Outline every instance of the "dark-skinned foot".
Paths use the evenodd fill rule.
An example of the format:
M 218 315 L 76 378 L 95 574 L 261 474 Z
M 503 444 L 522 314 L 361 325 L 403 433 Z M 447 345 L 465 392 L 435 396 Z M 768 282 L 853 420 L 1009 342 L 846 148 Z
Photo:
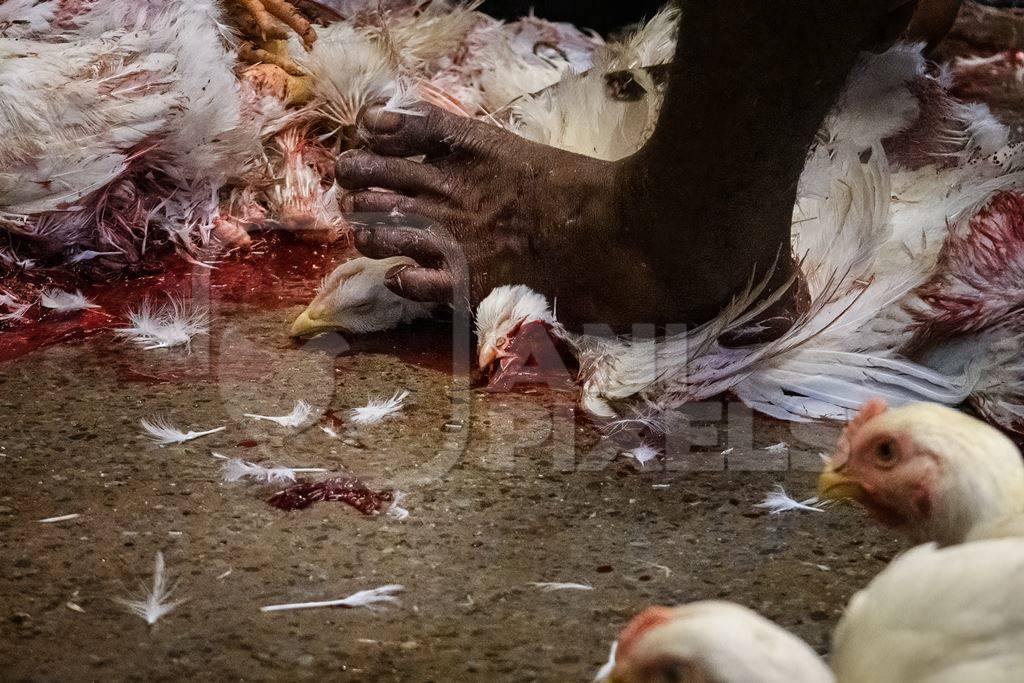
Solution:
M 370 108 L 359 119 L 359 137 L 368 150 L 344 153 L 337 162 L 337 181 L 352 193 L 344 202 L 357 222 L 368 221 L 372 227 L 356 229 L 356 247 L 367 256 L 379 258 L 400 254 L 410 256 L 422 266 L 390 273 L 387 286 L 409 299 L 477 304 L 495 285 L 523 283 L 557 301 L 560 315 L 570 324 L 600 322 L 627 329 L 635 321 L 656 321 L 665 295 L 644 267 L 643 245 L 621 228 L 616 197 L 620 194 L 619 165 L 532 143 L 496 127 L 424 106 L 424 117 L 401 115 Z M 425 155 L 422 164 L 402 157 Z
M 367 150 L 347 154 L 338 160 L 337 181 L 353 194 L 346 199 L 347 210 L 383 218 L 357 230 L 356 247 L 370 257 L 409 256 L 422 266 L 389 273 L 388 287 L 406 298 L 476 305 L 495 285 L 525 284 L 556 301 L 559 318 L 572 328 L 595 322 L 625 333 L 635 324 L 690 325 L 709 320 L 750 283 L 766 283 L 765 296 L 791 283 L 795 269 L 790 250 L 790 221 L 803 162 L 824 117 L 842 87 L 860 49 L 887 40 L 905 27 L 914 3 L 909 0 L 786 0 L 778 2 L 743 0 L 728 8 L 695 0 L 683 0 L 685 14 L 675 60 L 665 100 L 655 134 L 640 152 L 619 162 L 602 161 L 533 143 L 496 127 L 423 106 L 423 116 L 400 115 L 373 108 L 361 113 L 357 131 Z M 800 288 L 794 285 L 770 313 L 773 334 L 781 333 L 800 305 Z M 423 156 L 422 164 L 404 158 Z
M 357 249 L 369 258 L 409 255 L 422 266 L 390 272 L 387 283 L 393 291 L 413 300 L 467 302 L 473 307 L 498 284 L 525 284 L 556 301 L 560 320 L 571 327 L 601 323 L 623 333 L 639 322 L 658 325 L 699 323 L 711 316 L 754 275 L 754 263 L 738 264 L 715 293 L 702 286 L 672 290 L 676 278 L 659 278 L 653 265 L 651 232 L 635 224 L 633 202 L 641 199 L 628 189 L 634 182 L 632 166 L 626 162 L 608 162 L 537 144 L 488 124 L 460 117 L 424 104 L 424 116 L 401 115 L 370 107 L 359 118 L 359 137 L 367 150 L 349 152 L 338 158 L 336 175 L 339 185 L 352 193 L 344 201 L 346 211 L 355 213 Z M 788 253 L 784 253 L 773 284 L 783 284 L 792 272 Z M 685 249 L 685 230 L 678 230 L 679 249 Z M 423 155 L 423 163 L 404 158 Z M 768 254 L 768 266 L 780 254 Z

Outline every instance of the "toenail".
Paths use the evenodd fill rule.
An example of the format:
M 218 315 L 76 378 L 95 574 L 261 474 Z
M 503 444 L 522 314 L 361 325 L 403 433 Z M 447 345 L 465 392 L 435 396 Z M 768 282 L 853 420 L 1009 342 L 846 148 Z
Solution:
M 390 284 L 400 284 L 400 274 L 412 267 L 408 264 L 403 264 L 398 266 L 393 267 L 386 272 L 385 277 L 385 283 Z
M 402 124 L 402 116 L 393 112 L 387 111 L 382 107 L 378 106 L 366 108 L 362 118 L 364 123 L 376 132 L 385 133 L 395 132 Z

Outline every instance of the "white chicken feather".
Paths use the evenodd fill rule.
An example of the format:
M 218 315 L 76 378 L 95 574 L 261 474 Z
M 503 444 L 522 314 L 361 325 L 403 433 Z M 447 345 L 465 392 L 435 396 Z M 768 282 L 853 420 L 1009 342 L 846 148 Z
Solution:
M 1008 351 L 1017 335 L 995 333 L 982 344 L 962 345 L 952 362 L 924 364 L 901 353 L 914 337 L 915 324 L 908 309 L 918 289 L 931 279 L 951 227 L 969 220 L 997 191 L 1024 186 L 1024 148 L 1004 145 L 1007 132 L 984 110 L 946 106 L 952 117 L 936 135 L 945 150 L 920 167 L 903 166 L 888 160 L 883 142 L 912 125 L 927 101 L 916 98 L 915 89 L 937 88 L 937 81 L 926 74 L 919 45 L 898 45 L 884 54 L 864 57 L 834 113 L 829 117 L 802 177 L 793 224 L 793 244 L 811 298 L 810 308 L 787 333 L 772 343 L 728 348 L 717 341 L 724 332 L 742 330 L 782 292 L 755 304 L 763 289 L 754 282 L 711 322 L 661 341 L 603 339 L 558 333 L 575 348 L 581 369 L 582 403 L 587 410 L 609 420 L 631 413 L 648 422 L 687 402 L 698 401 L 730 391 L 756 410 L 785 420 L 842 419 L 873 396 L 882 396 L 895 405 L 924 400 L 954 405 L 969 399 L 1008 423 L 1020 409 L 1024 375 L 1013 376 Z M 643 141 L 659 105 L 657 87 L 638 103 L 604 105 L 605 122 L 576 126 L 568 111 L 602 112 L 603 80 L 588 74 L 516 103 L 517 132 L 533 139 L 609 159 L 636 149 Z M 478 324 L 481 363 L 491 360 L 493 342 L 518 324 L 515 320 Z M 496 289 L 477 310 L 515 307 L 507 287 Z M 616 129 L 619 151 L 613 152 L 598 139 Z M 1005 369 L 999 382 L 986 385 L 982 377 L 993 377 L 998 364 Z
M 204 431 L 194 431 L 184 432 L 162 418 L 156 418 L 153 420 L 143 419 L 139 422 L 148 436 L 160 447 L 175 444 L 180 444 L 226 430 L 224 426 Z
M 138 311 L 129 311 L 128 316 L 130 326 L 114 330 L 117 334 L 140 346 L 145 350 L 166 349 L 182 346 L 190 348 L 193 337 L 209 334 L 209 315 L 206 309 L 199 307 L 191 307 L 176 299 L 172 298 L 167 302 L 156 309 L 148 299 L 143 301 Z
M 248 413 L 244 414 L 245 417 L 257 420 L 273 422 L 284 427 L 299 427 L 305 424 L 309 419 L 313 411 L 312 406 L 303 400 L 299 400 L 295 405 L 290 413 L 282 416 L 270 416 Z
M 158 551 L 155 557 L 153 579 L 151 588 L 143 586 L 145 596 L 141 599 L 118 599 L 117 601 L 127 607 L 130 612 L 143 619 L 147 624 L 151 626 L 164 616 L 171 612 L 188 599 L 170 600 L 178 584 L 169 582 L 163 553 Z
M 915 548 L 894 561 L 862 591 L 853 597 L 835 632 L 830 662 L 840 682 L 847 683 L 952 683 L 967 681 L 1006 683 L 1024 680 L 1024 596 L 1020 584 L 1024 571 L 1024 540 L 1009 539 L 981 542 L 941 549 L 931 544 Z
M 41 292 L 39 300 L 39 306 L 59 312 L 72 312 L 90 309 L 96 309 L 101 307 L 89 301 L 80 291 L 71 292 L 67 292 L 56 289 L 46 289 Z
M 148 241 L 150 225 L 161 227 L 164 235 L 188 252 L 206 241 L 218 208 L 217 191 L 230 179 L 239 177 L 261 152 L 260 133 L 265 120 L 281 111 L 242 92 L 233 71 L 234 57 L 225 39 L 220 5 L 212 0 L 152 2 L 115 1 L 71 6 L 71 16 L 46 31 L 14 36 L 7 31 L 0 38 L 0 227 L 25 239 L 44 256 L 71 249 L 124 253 L 124 260 L 136 260 Z

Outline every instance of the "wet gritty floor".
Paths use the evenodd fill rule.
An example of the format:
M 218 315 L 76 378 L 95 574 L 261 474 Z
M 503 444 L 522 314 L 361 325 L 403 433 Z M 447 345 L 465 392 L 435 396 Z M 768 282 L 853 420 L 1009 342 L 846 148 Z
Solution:
M 3 681 L 180 680 L 587 681 L 603 662 L 619 627 L 644 606 L 714 598 L 734 600 L 757 610 L 824 650 L 842 607 L 901 547 L 852 509 L 768 516 L 754 507 L 777 482 L 798 498 L 812 495 L 818 456 L 836 436 L 832 428 L 779 424 L 717 402 L 701 406 L 674 435 L 669 460 L 638 471 L 574 414 L 564 395 L 494 395 L 470 388 L 466 372 L 452 372 L 449 331 L 441 324 L 351 344 L 336 335 L 293 346 L 284 336 L 297 307 L 255 313 L 229 304 L 216 308 L 211 340 L 200 340 L 191 353 L 137 350 L 105 333 L 77 344 L 46 348 L 0 366 L 0 675 Z M 276 487 L 222 483 L 215 452 L 256 461 L 350 473 L 377 487 L 406 491 L 407 520 L 364 516 L 341 503 L 322 503 L 300 512 L 282 513 L 264 502 Z M 155 552 L 163 551 L 185 603 L 151 628 L 116 602 L 149 581 Z M 263 614 L 260 605 L 337 598 L 391 582 L 405 585 L 401 606 L 382 611 L 328 609 Z M 348 409 L 403 388 L 412 392 L 402 418 L 357 430 L 338 422 Z M 227 425 L 226 431 L 180 446 L 156 448 L 142 436 L 138 421 L 161 415 L 188 431 Z M 245 420 L 243 413 L 286 414 L 300 398 L 315 406 L 319 422 L 298 430 Z M 592 591 L 543 592 L 530 582 L 590 583 Z M 38 519 L 76 513 L 81 517 L 50 525 Z M 338 440 L 320 429 L 337 424 Z M 791 448 L 764 450 L 782 441 Z

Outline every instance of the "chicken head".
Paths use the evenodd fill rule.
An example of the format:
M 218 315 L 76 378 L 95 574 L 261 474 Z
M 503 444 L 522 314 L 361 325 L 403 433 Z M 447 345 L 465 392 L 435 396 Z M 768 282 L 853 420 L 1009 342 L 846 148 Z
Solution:
M 828 500 L 851 499 L 863 505 L 878 522 L 903 532 L 914 542 L 934 541 L 946 545 L 963 542 L 977 526 L 1024 511 L 1024 465 L 1017 447 L 998 430 L 957 410 L 934 404 L 919 403 L 891 410 L 876 399 L 868 403 L 845 429 L 836 451 L 819 480 L 819 497 Z
M 349 261 L 336 268 L 325 280 L 317 296 L 294 322 L 291 331 L 292 337 L 306 337 L 330 330 L 359 334 L 389 330 L 418 319 L 430 317 L 436 308 L 435 304 L 415 302 L 403 298 L 390 291 L 384 283 L 387 272 L 398 266 L 414 264 L 412 260 L 405 257 L 379 259 L 357 258 Z

